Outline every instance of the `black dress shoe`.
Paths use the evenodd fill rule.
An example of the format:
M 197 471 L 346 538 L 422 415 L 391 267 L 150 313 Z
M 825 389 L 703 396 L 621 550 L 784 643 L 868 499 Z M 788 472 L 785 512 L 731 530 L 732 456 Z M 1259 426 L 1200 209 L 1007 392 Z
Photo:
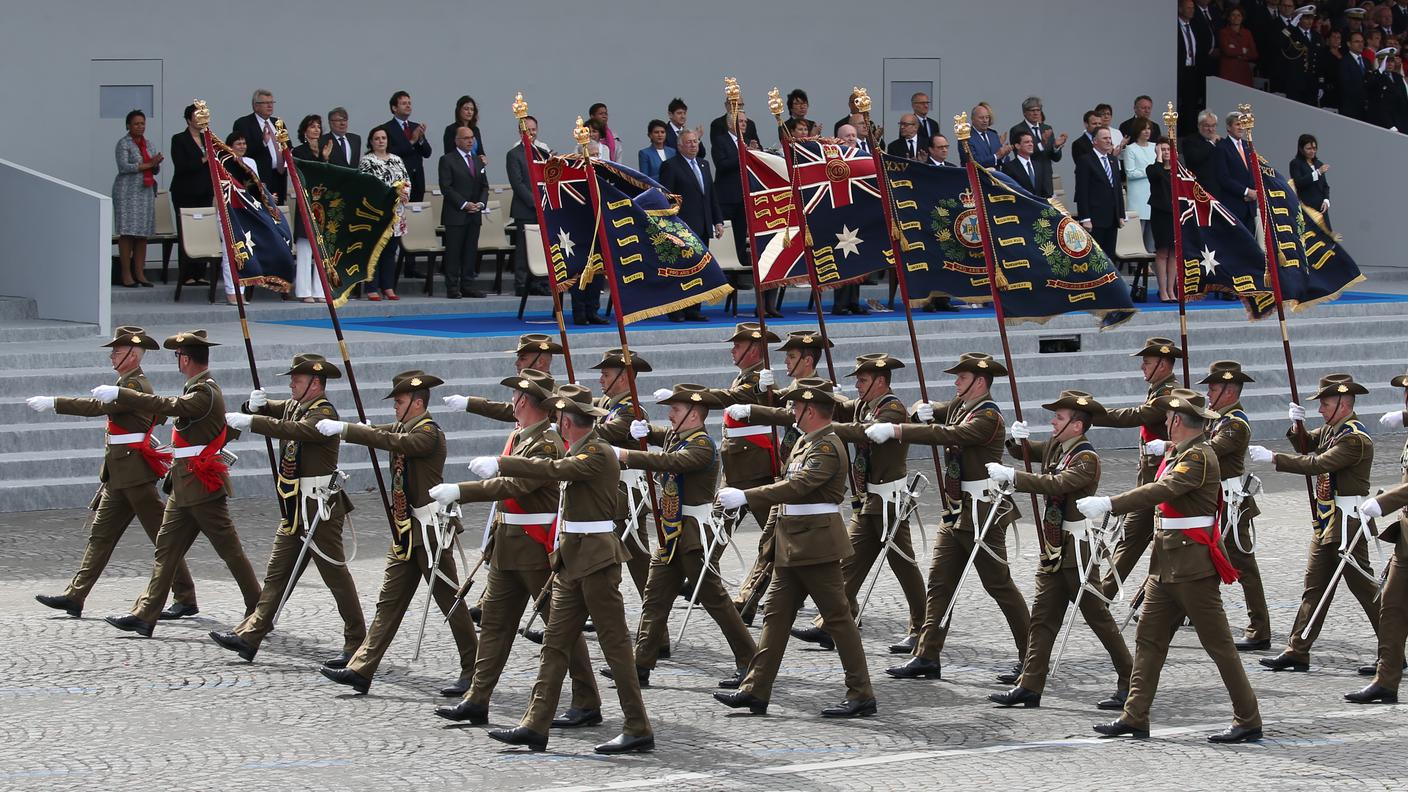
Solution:
M 823 709 L 820 713 L 821 717 L 836 718 L 851 718 L 872 715 L 878 711 L 876 701 L 874 697 L 861 700 L 845 700 L 835 705 Z
M 1260 727 L 1249 728 L 1237 726 L 1233 726 L 1221 732 L 1208 736 L 1208 742 L 1220 744 L 1234 744 L 1261 740 L 1264 734 Z
M 324 677 L 339 684 L 350 686 L 359 694 L 367 694 L 371 680 L 348 668 L 335 669 L 327 667 L 320 667 L 320 672 Z
M 210 631 L 207 635 L 221 647 L 237 653 L 245 661 L 252 662 L 257 652 L 257 648 L 252 646 L 236 633 L 232 631 L 221 632 L 217 631 Z
M 510 729 L 502 729 L 492 730 L 487 733 L 490 738 L 511 745 L 528 747 L 533 751 L 545 751 L 547 744 L 548 736 L 537 733 L 525 727 L 520 726 Z
M 337 656 L 324 661 L 323 665 L 329 668 L 336 669 L 340 669 L 345 668 L 352 658 L 352 652 L 343 652 Z
M 1002 684 L 1015 685 L 1019 680 L 1021 675 L 1020 672 L 1003 672 L 996 675 L 996 680 Z
M 463 295 L 459 292 L 448 292 L 445 298 L 455 300 L 462 299 Z
M 439 696 L 450 698 L 456 698 L 463 697 L 470 688 L 472 680 L 472 673 L 460 676 L 452 685 L 440 689 Z
M 1127 735 L 1141 739 L 1149 738 L 1149 732 L 1147 728 L 1143 729 L 1138 728 L 1121 720 L 1117 719 L 1108 723 L 1097 724 L 1093 726 L 1093 730 L 1103 736 L 1114 737 Z
M 638 666 L 635 669 L 639 683 L 641 688 L 649 687 L 650 669 Z M 614 673 L 610 667 L 603 667 L 599 669 L 599 674 L 605 678 L 614 680 Z
M 655 749 L 655 741 L 653 735 L 645 735 L 635 736 L 622 733 L 612 740 L 595 746 L 594 753 L 603 754 L 616 754 L 634 752 L 649 752 Z
M 199 609 L 196 605 L 177 602 L 172 602 L 165 610 L 161 611 L 158 618 L 161 620 L 174 620 L 189 616 L 193 616 L 199 613 Z
M 486 294 L 482 291 L 474 289 L 466 289 L 461 292 L 466 298 L 479 299 L 485 298 Z
M 706 323 L 711 321 L 708 317 L 701 312 L 697 311 L 692 312 L 686 312 L 685 317 L 686 320 L 692 322 L 704 322 Z
M 741 684 L 747 673 L 747 666 L 741 666 L 736 671 L 735 675 L 729 678 L 719 681 L 718 687 L 722 689 L 731 689 L 736 690 Z
M 586 317 L 585 323 L 589 325 L 606 325 L 610 323 L 606 318 L 593 314 Z
M 1238 652 L 1257 651 L 1265 651 L 1270 649 L 1270 639 L 1251 639 L 1245 638 L 1234 641 L 1234 645 Z
M 593 727 L 601 724 L 603 719 L 599 708 L 583 709 L 575 707 L 570 708 L 551 722 L 551 727 L 560 729 Z
M 910 635 L 899 642 L 889 646 L 888 650 L 890 654 L 911 654 L 916 646 L 918 637 L 915 635 Z
M 1351 702 L 1365 704 L 1377 702 L 1388 704 L 1398 704 L 1398 695 L 1396 691 L 1388 689 L 1375 683 L 1371 684 L 1356 692 L 1343 695 L 1344 699 Z
M 35 597 L 36 601 L 50 608 L 65 611 L 69 617 L 80 618 L 84 604 L 64 595 L 46 595 L 42 594 Z
M 488 723 L 488 706 L 477 704 L 467 700 L 462 700 L 454 705 L 444 705 L 435 708 L 434 714 L 448 720 L 460 722 L 467 721 L 473 725 L 484 725 Z
M 1377 675 L 1377 664 L 1370 664 L 1359 666 L 1356 673 L 1361 676 L 1372 677 Z M 1405 662 L 1404 669 L 1408 671 L 1408 663 Z
M 738 690 L 731 693 L 716 692 L 712 694 L 716 700 L 729 707 L 737 709 L 746 707 L 753 715 L 765 715 L 768 707 L 768 702 L 762 700 L 749 693 Z
M 477 606 L 471 606 L 469 609 L 469 614 L 474 624 L 478 625 L 481 623 L 482 615 L 482 609 Z
M 543 643 L 544 637 L 543 631 L 534 629 L 530 629 L 526 630 L 519 630 L 519 634 L 521 635 L 531 642 L 541 645 Z
M 683 323 L 684 317 L 680 315 L 670 314 L 668 317 L 670 322 L 675 323 Z M 585 322 L 574 322 L 574 324 L 582 324 Z
M 790 632 L 792 636 L 801 640 L 817 644 L 823 649 L 830 650 L 834 649 L 834 642 L 829 634 L 821 628 L 813 626 L 805 628 L 791 628 Z
M 831 315 L 838 316 L 842 316 L 849 315 L 853 312 L 849 308 L 843 307 L 833 308 L 831 311 Z
M 857 315 L 867 315 L 870 313 L 870 309 L 865 305 L 858 303 L 854 303 L 849 306 L 850 313 Z
M 1004 693 L 993 693 L 988 696 L 989 700 L 1004 707 L 1013 707 L 1019 705 L 1029 708 L 1035 708 L 1040 706 L 1041 694 L 1019 686 Z
M 1121 691 L 1117 691 L 1109 697 L 1096 703 L 1096 708 L 1103 710 L 1107 710 L 1122 711 L 1129 695 L 1127 690 Z
M 1260 659 L 1259 664 L 1274 671 L 1283 671 L 1287 670 L 1295 672 L 1306 672 L 1309 668 L 1308 662 L 1292 659 L 1287 653 L 1283 652 L 1273 657 L 1264 657 Z
M 145 637 L 151 637 L 154 625 L 148 622 L 143 621 L 137 616 L 130 614 L 119 616 L 109 616 L 104 618 L 107 623 L 123 631 L 134 632 Z
M 902 665 L 886 669 L 886 674 L 899 679 L 941 679 L 941 662 L 919 657 L 915 657 Z
M 764 311 L 767 318 L 783 318 L 784 314 L 780 310 L 772 309 L 768 309 Z

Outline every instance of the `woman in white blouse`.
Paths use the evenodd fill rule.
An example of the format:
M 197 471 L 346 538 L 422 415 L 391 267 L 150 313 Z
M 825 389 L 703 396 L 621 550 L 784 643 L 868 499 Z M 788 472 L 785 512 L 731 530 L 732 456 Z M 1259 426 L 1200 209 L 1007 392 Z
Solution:
M 410 178 L 402 159 L 387 150 L 388 138 L 385 129 L 378 127 L 367 136 L 368 150 L 359 163 L 359 171 L 376 176 L 388 185 L 397 188 L 400 193 L 400 199 L 396 205 L 393 226 L 393 236 L 382 249 L 374 274 L 364 287 L 369 301 L 379 301 L 384 297 L 394 301 L 400 299 L 395 291 L 396 263 L 400 247 L 400 239 L 405 232 L 405 205 L 409 198 Z

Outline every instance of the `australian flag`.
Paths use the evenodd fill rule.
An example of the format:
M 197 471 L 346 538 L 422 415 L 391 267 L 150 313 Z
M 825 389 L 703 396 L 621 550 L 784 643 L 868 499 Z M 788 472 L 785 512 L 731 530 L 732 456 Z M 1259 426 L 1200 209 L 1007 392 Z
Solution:
M 1186 299 L 1197 299 L 1210 292 L 1233 294 L 1242 299 L 1251 318 L 1261 318 L 1274 308 L 1274 297 L 1267 279 L 1265 255 L 1251 231 L 1199 184 L 1191 171 L 1179 163 L 1174 186 L 1178 202 L 1178 220 L 1183 255 L 1182 272 Z
M 833 288 L 860 280 L 872 272 L 892 267 L 894 262 L 877 179 L 875 160 L 868 152 L 833 141 L 795 141 L 791 147 L 793 168 L 792 177 L 800 192 L 807 231 L 807 244 L 811 249 L 818 285 L 824 288 Z
M 1334 300 L 1346 289 L 1364 279 L 1356 263 L 1342 247 L 1337 236 L 1329 229 L 1320 213 L 1301 204 L 1290 182 L 1264 159 L 1258 156 L 1276 251 L 1282 301 L 1296 310 L 1302 310 L 1318 303 Z
M 745 205 L 751 249 L 758 251 L 758 271 L 762 287 L 766 289 L 807 281 L 804 241 L 799 230 L 799 217 L 794 206 L 792 186 L 786 160 L 780 156 L 744 148 L 745 163 L 749 184 Z
M 541 230 L 548 242 L 553 287 L 560 291 L 566 289 L 585 272 L 595 273 L 601 270 L 601 256 L 592 243 L 596 232 L 596 218 L 591 206 L 585 166 L 578 157 L 549 156 L 545 161 L 539 159 L 540 152 L 535 146 L 527 149 L 533 155 L 530 161 L 530 176 L 538 186 L 545 227 Z
M 974 198 L 965 168 L 933 166 L 904 158 L 881 155 L 893 205 L 893 213 L 903 244 L 903 261 L 911 303 L 917 307 L 935 296 L 947 296 L 971 302 L 987 302 L 992 299 Z
M 219 185 L 219 200 L 223 204 L 221 213 L 227 220 L 233 245 L 232 255 L 238 270 L 240 285 L 257 285 L 281 292 L 291 291 L 295 273 L 295 261 L 291 227 L 259 180 L 228 148 L 217 142 L 215 146 L 215 168 Z

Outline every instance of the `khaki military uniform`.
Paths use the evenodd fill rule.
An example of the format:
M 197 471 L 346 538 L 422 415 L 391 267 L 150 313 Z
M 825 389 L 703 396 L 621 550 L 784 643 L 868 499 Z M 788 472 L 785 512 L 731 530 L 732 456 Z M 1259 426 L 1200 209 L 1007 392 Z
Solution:
M 662 521 L 667 539 L 651 562 L 649 579 L 645 589 L 634 651 L 637 666 L 653 670 L 660 649 L 669 647 L 669 612 L 685 581 L 693 581 L 698 588 L 698 604 L 715 620 L 729 645 L 737 667 L 744 667 L 756 652 L 756 645 L 716 573 L 706 571 L 704 552 L 713 535 L 700 521 L 700 512 L 709 513 L 718 487 L 719 463 L 717 448 L 702 426 L 682 433 L 653 427 L 648 440 L 662 448 L 663 452 L 626 451 L 622 466 L 656 472 L 661 500 Z
M 1399 688 L 1403 674 L 1405 639 L 1408 639 L 1408 525 L 1408 516 L 1401 515 L 1397 524 L 1386 536 L 1394 540 L 1394 549 L 1387 576 L 1380 595 L 1377 671 L 1374 682 L 1383 687 L 1396 692 Z M 1408 465 L 1405 465 L 1404 483 L 1375 498 L 1385 514 L 1408 506 Z M 1408 446 L 1403 459 L 1408 460 Z
M 1234 725 L 1249 729 L 1262 727 L 1258 705 L 1230 633 L 1221 598 L 1219 573 L 1213 555 L 1221 552 L 1216 540 L 1210 547 L 1193 540 L 1190 530 L 1177 528 L 1174 519 L 1206 521 L 1206 532 L 1211 535 L 1215 526 L 1220 487 L 1216 455 L 1200 436 L 1171 448 L 1152 482 L 1112 498 L 1112 514 L 1128 514 L 1156 508 L 1160 511 L 1142 614 L 1137 627 L 1134 666 L 1128 697 L 1120 720 L 1138 729 L 1148 729 L 1150 709 L 1172 637 L 1185 616 L 1189 617 L 1205 650 L 1212 659 L 1233 701 Z M 1177 514 L 1178 518 L 1165 515 L 1164 511 Z
M 147 440 L 136 441 L 135 435 L 149 435 L 154 426 L 165 421 L 165 417 L 112 403 L 104 404 L 92 398 L 60 398 L 55 399 L 54 411 L 59 414 L 93 417 L 104 416 L 108 419 L 104 460 L 99 476 L 102 486 L 97 509 L 93 519 L 82 560 L 64 595 L 80 605 L 84 602 L 107 564 L 115 547 L 135 516 L 154 545 L 162 522 L 164 505 L 157 491 L 158 473 L 146 461 L 139 449 Z M 172 580 L 172 594 L 175 601 L 190 606 L 197 605 L 193 581 L 183 559 L 177 559 Z M 116 386 L 151 395 L 155 391 L 139 366 L 118 378 Z M 132 442 L 114 443 L 111 437 L 132 434 Z
M 1271 636 L 1268 607 L 1258 565 L 1254 553 L 1253 519 L 1261 513 L 1253 497 L 1247 496 L 1241 500 L 1236 526 L 1228 525 L 1225 510 L 1222 517 L 1222 531 L 1228 558 L 1239 573 L 1239 581 L 1245 598 L 1249 623 L 1244 630 L 1244 639 L 1254 641 L 1269 640 Z M 1210 423 L 1208 442 L 1217 458 L 1222 481 L 1240 486 L 1245 472 L 1246 453 L 1251 437 L 1249 419 L 1238 401 L 1218 411 L 1222 416 Z
M 330 500 L 328 518 L 316 519 L 312 546 L 298 569 L 294 568 L 310 525 L 315 522 L 320 502 L 304 489 L 315 486 L 314 480 L 337 475 L 340 437 L 326 437 L 315 429 L 319 419 L 338 420 L 338 412 L 326 398 L 320 397 L 305 405 L 295 400 L 271 401 L 254 411 L 250 431 L 279 440 L 279 474 L 278 489 L 283 517 L 275 536 L 258 605 L 233 631 L 250 646 L 257 648 L 274 626 L 272 620 L 291 576 L 300 577 L 311 558 L 332 596 L 344 624 L 343 652 L 351 654 L 366 637 L 366 627 L 354 580 L 346 565 L 342 531 L 346 515 L 353 508 L 349 497 L 340 490 Z
M 1059 559 L 1044 559 L 1036 575 L 1027 652 L 1017 685 L 1037 693 L 1044 691 L 1053 647 L 1062 627 L 1069 605 L 1074 602 L 1081 588 L 1079 560 L 1090 559 L 1093 549 L 1089 541 L 1078 538 L 1066 528 L 1088 523 L 1075 506 L 1080 498 L 1095 494 L 1102 473 L 1098 455 L 1083 435 L 1060 442 L 1030 442 L 1031 454 L 1041 459 L 1041 474 L 1032 474 L 1018 469 L 1014 481 L 1015 491 L 1036 493 L 1046 497 L 1038 531 L 1045 531 L 1048 527 L 1060 532 Z M 1080 598 L 1080 610 L 1087 624 L 1110 656 L 1117 674 L 1117 691 L 1128 690 L 1133 661 L 1116 623 L 1102 599 L 1087 591 Z M 1092 566 L 1087 584 L 1098 587 L 1097 566 Z M 1015 442 L 1008 449 L 1014 458 L 1021 458 L 1022 452 Z
M 751 418 L 747 423 L 734 426 L 736 422 L 725 416 L 721 456 L 724 485 L 740 489 L 750 489 L 772 483 L 776 480 L 778 459 L 770 450 L 774 442 L 770 431 L 757 431 L 768 427 Z M 755 408 L 764 404 L 764 393 L 757 383 L 763 365 L 759 363 L 739 371 L 728 388 L 707 390 L 717 403 L 720 410 L 732 404 L 750 404 Z M 766 513 L 761 515 L 748 506 L 753 518 L 764 529 L 767 521 Z M 737 522 L 727 527 L 733 532 L 741 523 L 743 515 L 741 511 Z
M 134 605 L 132 613 L 144 622 L 155 622 L 185 556 L 198 534 L 204 534 L 232 573 L 242 592 L 247 614 L 255 609 L 261 593 L 259 580 L 240 543 L 239 537 L 228 511 L 228 498 L 231 492 L 228 473 L 214 458 L 221 446 L 233 440 L 238 433 L 225 425 L 225 405 L 220 387 L 206 370 L 188 379 L 179 397 L 162 397 L 128 388 L 119 389 L 115 403 L 120 407 L 173 417 L 175 433 L 186 450 L 204 446 L 202 453 L 184 457 L 181 448 L 172 449 L 178 455 L 166 480 L 169 493 L 156 543 L 154 568 L 146 590 Z M 209 471 L 201 477 L 196 471 Z
M 346 667 L 367 679 L 371 680 L 391 643 L 422 580 L 430 582 L 432 560 L 437 552 L 437 533 L 433 524 L 424 526 L 432 545 L 427 547 L 417 510 L 430 519 L 425 508 L 435 506 L 427 491 L 442 482 L 447 449 L 445 435 L 427 412 L 406 421 L 373 426 L 348 423 L 342 436 L 346 441 L 387 451 L 390 455 L 392 509 L 398 530 L 390 549 L 373 621 L 365 639 Z M 478 646 L 473 624 L 466 609 L 454 609 L 456 584 L 439 580 L 433 588 L 434 599 L 441 612 L 448 615 L 451 633 L 458 649 L 461 679 L 471 676 Z M 452 582 L 458 578 L 452 547 L 440 550 L 438 570 Z
M 996 504 L 983 499 L 981 491 L 987 480 L 985 464 L 1002 460 L 1005 424 L 995 402 L 986 396 L 972 401 L 954 401 L 934 405 L 936 424 L 904 424 L 897 439 L 908 443 L 944 446 L 944 519 L 936 540 L 928 581 L 924 624 L 913 655 L 938 662 L 948 631 L 939 625 L 956 591 L 957 584 L 974 547 L 974 535 Z M 1025 599 L 1012 581 L 1010 567 L 980 550 L 975 557 L 974 568 L 986 590 L 1002 610 L 1014 640 L 1019 658 L 1026 656 L 1030 617 Z M 1005 533 L 1018 516 L 1015 502 L 1007 513 L 997 517 L 982 539 L 1001 558 L 1006 558 Z
M 630 555 L 627 568 L 639 595 L 643 596 L 648 580 L 652 556 L 650 549 L 650 536 L 653 531 L 653 516 L 647 502 L 637 516 L 635 534 L 628 537 L 628 503 L 624 481 L 618 488 L 620 493 L 616 512 L 617 532 Z M 639 449 L 639 441 L 630 436 L 630 425 L 635 420 L 634 403 L 628 391 L 615 396 L 600 396 L 593 400 L 595 406 L 607 411 L 607 415 L 600 418 L 596 431 L 599 437 L 611 446 L 630 449 Z
M 549 578 L 548 548 L 527 532 L 531 529 L 548 538 L 559 507 L 559 488 L 551 482 L 535 478 L 502 476 L 460 484 L 460 502 L 498 501 L 488 551 L 489 574 L 481 607 L 481 632 L 472 683 L 463 698 L 478 705 L 487 706 L 511 653 L 517 628 L 526 606 L 541 592 Z M 563 440 L 546 420 L 512 432 L 507 453 L 515 458 L 559 460 L 565 452 Z M 568 671 L 572 680 L 572 706 L 583 709 L 599 709 L 600 699 L 584 638 L 579 637 L 569 653 Z M 524 524 L 533 514 L 546 519 L 544 523 Z
M 1300 662 L 1308 662 L 1310 649 L 1324 624 L 1333 596 L 1332 591 L 1319 621 L 1311 625 L 1309 638 L 1300 637 L 1330 583 L 1340 560 L 1342 513 L 1336 499 L 1368 496 L 1374 443 L 1352 412 L 1347 418 L 1332 426 L 1316 428 L 1309 433 L 1308 445 L 1316 450 L 1308 455 L 1276 454 L 1273 459 L 1276 470 L 1315 477 L 1317 519 L 1307 562 L 1304 589 L 1285 654 Z M 1379 620 L 1378 592 L 1374 583 L 1356 571 L 1346 568 L 1342 577 L 1377 633 Z M 1369 539 L 1360 538 L 1351 557 L 1365 570 L 1371 570 L 1368 553 Z M 1346 525 L 1350 538 L 1359 528 L 1358 517 L 1350 517 Z
M 743 619 L 750 624 L 753 620 L 764 594 L 770 583 L 774 548 L 775 510 L 771 510 L 765 521 L 760 535 L 755 561 L 733 600 Z M 787 406 L 777 407 L 755 404 L 750 407 L 750 422 L 756 425 L 770 425 L 782 428 L 779 444 L 779 459 L 788 459 L 801 435 L 794 422 L 791 408 Z
M 738 690 L 769 701 L 794 620 L 805 598 L 811 596 L 832 638 L 844 668 L 848 701 L 859 701 L 874 698 L 859 632 L 847 601 L 839 561 L 853 555 L 839 512 L 845 493 L 849 463 L 842 442 L 828 425 L 803 436 L 790 453 L 782 480 L 745 491 L 748 505 L 757 514 L 779 506 L 775 535 L 775 569 L 769 592 L 758 649 Z
M 601 650 L 614 676 L 618 697 L 625 721 L 623 732 L 633 737 L 653 734 L 641 696 L 620 589 L 621 565 L 630 557 L 614 530 L 614 519 L 617 512 L 620 466 L 614 450 L 593 430 L 574 443 L 560 460 L 501 457 L 499 475 L 564 482 L 557 548 L 549 559 L 557 571 L 540 659 L 540 666 L 529 706 L 519 725 L 539 734 L 548 734 L 571 653 L 581 637 L 584 621 L 592 618 Z

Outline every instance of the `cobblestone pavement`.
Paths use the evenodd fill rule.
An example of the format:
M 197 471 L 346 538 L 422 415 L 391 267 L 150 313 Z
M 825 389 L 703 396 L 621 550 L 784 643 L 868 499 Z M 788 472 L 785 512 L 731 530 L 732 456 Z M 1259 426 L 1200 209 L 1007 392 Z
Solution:
M 898 661 L 885 647 L 903 631 L 904 610 L 898 588 L 886 570 L 867 612 L 864 637 L 880 708 L 878 716 L 846 723 L 821 719 L 816 712 L 844 695 L 837 655 L 794 641 L 788 650 L 768 717 L 741 716 L 712 702 L 709 695 L 730 667 L 728 650 L 709 618 L 695 613 L 683 650 L 659 666 L 645 695 L 659 745 L 654 754 L 621 758 L 594 757 L 591 746 L 618 733 L 621 719 L 609 683 L 603 682 L 605 725 L 584 731 L 554 731 L 545 755 L 504 750 L 475 727 L 453 725 L 432 716 L 436 689 L 455 674 L 453 643 L 434 615 L 420 662 L 410 663 L 423 589 L 368 696 L 349 695 L 317 674 L 317 660 L 337 653 L 341 622 L 317 575 L 308 575 L 253 665 L 213 645 L 205 632 L 230 627 L 241 613 L 239 591 L 207 543 L 199 541 L 189 557 L 199 592 L 200 616 L 159 624 L 154 640 L 129 637 L 100 622 L 103 615 L 124 611 L 144 586 L 152 554 L 139 528 L 129 531 L 78 621 L 35 604 L 33 594 L 60 591 L 81 557 L 86 511 L 0 515 L 0 740 L 0 788 L 31 790 L 226 789 L 419 790 L 796 789 L 1164 789 L 1405 788 L 1401 743 L 1408 734 L 1408 714 L 1398 706 L 1354 707 L 1340 697 L 1364 684 L 1354 667 L 1374 660 L 1373 634 L 1350 596 L 1340 594 L 1306 674 L 1272 673 L 1243 656 L 1267 723 L 1264 743 L 1217 749 L 1203 738 L 1230 723 L 1230 703 L 1190 629 L 1179 632 L 1160 683 L 1150 742 L 1094 740 L 1090 725 L 1111 718 L 1092 705 L 1114 688 L 1114 671 L 1089 632 L 1080 624 L 1039 709 L 1002 711 L 984 700 L 1001 687 L 993 677 L 1016 659 L 1002 619 L 993 602 L 974 587 L 962 597 L 944 658 L 943 681 L 892 681 L 882 670 Z M 1260 557 L 1277 641 L 1284 641 L 1297 605 L 1307 540 L 1303 486 L 1295 477 L 1262 472 L 1268 486 L 1260 526 Z M 360 553 L 352 567 L 370 620 L 386 545 L 375 495 L 356 497 Z M 491 723 L 511 727 L 523 712 L 536 670 L 535 645 L 520 640 L 491 706 Z M 248 553 L 261 570 L 270 546 L 275 509 L 270 501 L 247 499 L 232 504 Z M 1026 519 L 1014 577 L 1030 597 L 1034 567 L 1031 524 Z M 1107 456 L 1106 494 L 1133 477 L 1132 457 L 1126 452 Z M 1239 628 L 1245 619 L 1239 588 L 1224 588 L 1230 620 Z M 481 507 L 467 510 L 471 545 L 486 513 Z M 755 527 L 739 537 L 749 563 L 757 541 Z M 1398 480 L 1386 453 L 1375 482 Z M 628 619 L 638 616 L 638 598 L 627 584 Z M 724 571 L 736 581 L 740 563 L 730 552 Z

